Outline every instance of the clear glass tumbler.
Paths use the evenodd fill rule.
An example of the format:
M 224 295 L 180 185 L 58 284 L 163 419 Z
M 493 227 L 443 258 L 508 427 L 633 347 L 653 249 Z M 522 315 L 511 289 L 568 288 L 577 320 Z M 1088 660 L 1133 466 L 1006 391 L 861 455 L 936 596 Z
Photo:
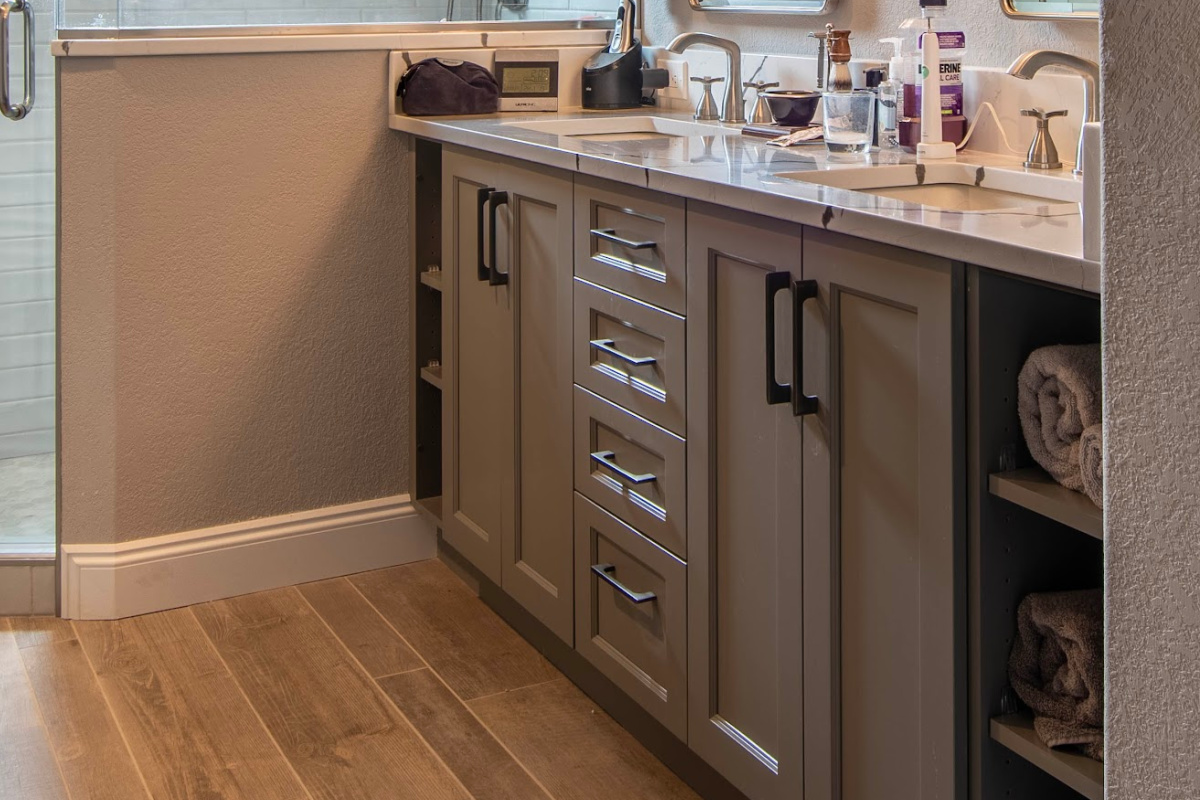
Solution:
M 828 151 L 833 154 L 866 153 L 870 151 L 874 128 L 877 97 L 873 92 L 831 92 L 823 94 L 824 138 Z

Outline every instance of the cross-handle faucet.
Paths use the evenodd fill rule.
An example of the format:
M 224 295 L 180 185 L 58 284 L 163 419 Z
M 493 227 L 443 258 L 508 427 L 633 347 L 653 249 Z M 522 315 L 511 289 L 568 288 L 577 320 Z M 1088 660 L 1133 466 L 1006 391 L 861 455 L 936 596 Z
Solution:
M 1048 50 L 1034 50 L 1019 56 L 1008 69 L 1008 74 L 1029 81 L 1043 68 L 1049 66 L 1063 67 L 1082 76 L 1084 80 L 1084 90 L 1085 122 L 1098 122 L 1098 97 L 1099 65 L 1089 60 L 1063 52 Z M 1083 175 L 1084 151 L 1083 130 L 1081 126 L 1074 175 Z
M 720 121 L 733 124 L 742 124 L 746 123 L 742 100 L 741 57 L 740 47 L 733 41 L 707 33 L 697 32 L 680 34 L 667 46 L 667 50 L 676 54 L 681 54 L 690 47 L 696 45 L 707 45 L 724 50 L 727 54 L 728 72 L 723 108 Z

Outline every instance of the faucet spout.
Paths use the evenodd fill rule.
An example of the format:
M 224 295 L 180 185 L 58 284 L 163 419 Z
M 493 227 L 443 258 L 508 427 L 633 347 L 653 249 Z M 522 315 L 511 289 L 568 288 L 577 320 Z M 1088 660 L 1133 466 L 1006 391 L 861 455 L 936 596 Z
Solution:
M 721 122 L 743 125 L 746 121 L 742 102 L 741 55 L 740 47 L 734 41 L 703 32 L 681 33 L 665 49 L 678 55 L 694 45 L 705 45 L 724 50 L 727 55 L 728 73 Z
M 1043 68 L 1053 66 L 1064 68 L 1080 75 L 1084 81 L 1084 92 L 1085 122 L 1099 122 L 1098 100 L 1099 65 L 1092 61 L 1064 52 L 1049 50 L 1035 50 L 1026 53 L 1017 58 L 1008 69 L 1008 74 L 1021 79 L 1030 80 Z M 1074 173 L 1081 176 L 1083 169 L 1083 137 L 1081 128 Z

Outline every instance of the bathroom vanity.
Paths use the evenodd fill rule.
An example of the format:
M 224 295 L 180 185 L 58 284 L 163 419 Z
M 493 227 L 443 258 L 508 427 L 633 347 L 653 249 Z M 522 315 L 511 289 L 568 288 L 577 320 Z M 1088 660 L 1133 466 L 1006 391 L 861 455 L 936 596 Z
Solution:
M 828 160 L 822 148 L 778 150 L 725 129 L 667 116 L 567 114 L 426 121 L 393 114 L 390 126 L 412 136 L 414 392 L 412 496 L 440 529 L 447 558 L 460 564 L 496 609 L 705 796 L 786 799 L 1077 797 L 1064 782 L 994 741 L 1016 600 L 1052 579 L 1087 585 L 1098 570 L 1099 542 L 992 493 L 996 471 L 1025 463 L 1015 418 L 1015 376 L 1030 348 L 1098 336 L 1098 265 L 1082 259 L 1077 181 L 1022 183 L 1020 168 L 984 158 L 937 173 L 900 156 L 877 158 L 869 170 Z M 946 202 L 984 203 L 984 210 L 947 209 Z M 954 185 L 949 201 L 929 189 Z

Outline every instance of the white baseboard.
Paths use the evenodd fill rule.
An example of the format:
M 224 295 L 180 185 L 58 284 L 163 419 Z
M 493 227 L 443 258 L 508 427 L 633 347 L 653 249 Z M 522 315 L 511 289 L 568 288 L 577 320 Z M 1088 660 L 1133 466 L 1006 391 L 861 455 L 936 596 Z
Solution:
M 115 619 L 431 558 L 436 556 L 436 535 L 432 527 L 418 516 L 407 494 L 111 545 L 63 545 L 61 561 L 62 616 L 74 619 Z

